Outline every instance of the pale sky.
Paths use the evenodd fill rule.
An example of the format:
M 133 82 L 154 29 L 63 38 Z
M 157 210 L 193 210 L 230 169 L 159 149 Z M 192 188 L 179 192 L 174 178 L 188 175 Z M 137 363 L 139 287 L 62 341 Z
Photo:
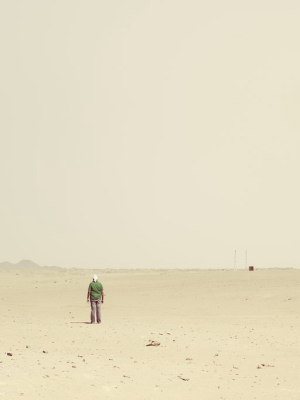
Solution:
M 69 0 L 5 0 L 0 3 L 1 74 L 0 163 L 1 194 L 0 221 L 0 261 L 17 262 L 22 259 L 30 259 L 42 265 L 93 268 L 232 268 L 235 248 L 239 268 L 245 268 L 244 254 L 248 249 L 248 264 L 258 267 L 300 267 L 299 236 L 300 217 L 299 158 L 300 140 L 300 0 L 205 0 Z

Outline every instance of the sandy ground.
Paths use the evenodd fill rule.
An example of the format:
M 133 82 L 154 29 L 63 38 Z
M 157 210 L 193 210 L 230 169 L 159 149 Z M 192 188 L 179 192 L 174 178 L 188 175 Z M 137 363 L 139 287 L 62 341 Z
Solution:
M 1 300 L 0 327 L 0 397 L 11 400 L 23 397 L 29 399 L 192 399 L 250 399 L 300 399 L 300 290 L 300 270 L 218 271 L 99 271 L 48 269 L 23 270 L 12 269 L 0 269 L 0 296 Z M 87 287 L 95 271 L 104 286 L 106 296 L 102 311 L 102 324 L 89 325 L 90 308 L 86 301 Z M 160 346 L 147 346 L 150 340 L 159 342 Z

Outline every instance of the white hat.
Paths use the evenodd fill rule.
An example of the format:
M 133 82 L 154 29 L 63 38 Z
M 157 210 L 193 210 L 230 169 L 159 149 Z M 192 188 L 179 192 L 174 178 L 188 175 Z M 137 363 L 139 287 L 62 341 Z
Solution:
M 97 275 L 93 275 L 93 280 L 95 283 L 98 279 L 98 276 Z

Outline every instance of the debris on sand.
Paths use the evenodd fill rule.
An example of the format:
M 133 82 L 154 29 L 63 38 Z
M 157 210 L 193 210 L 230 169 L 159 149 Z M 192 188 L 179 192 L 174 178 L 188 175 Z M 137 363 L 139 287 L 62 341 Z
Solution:
M 276 366 L 272 365 L 261 363 L 263 364 L 259 364 L 257 367 L 257 369 L 261 369 L 263 367 L 274 367 Z
M 160 346 L 160 342 L 149 340 L 149 343 L 145 346 L 157 346 L 155 347 Z
M 5 354 L 7 354 L 7 356 L 12 356 L 13 354 L 9 352 Z

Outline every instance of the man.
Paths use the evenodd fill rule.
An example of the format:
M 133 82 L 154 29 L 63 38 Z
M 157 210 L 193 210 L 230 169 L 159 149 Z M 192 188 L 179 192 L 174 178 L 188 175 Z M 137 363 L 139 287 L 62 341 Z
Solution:
M 93 275 L 93 280 L 89 285 L 87 296 L 87 302 L 91 301 L 90 302 L 91 306 L 91 324 L 95 323 L 95 312 L 96 310 L 96 314 L 97 324 L 101 323 L 101 305 L 104 301 L 104 297 L 103 286 L 99 281 L 98 283 L 98 279 L 97 275 Z

